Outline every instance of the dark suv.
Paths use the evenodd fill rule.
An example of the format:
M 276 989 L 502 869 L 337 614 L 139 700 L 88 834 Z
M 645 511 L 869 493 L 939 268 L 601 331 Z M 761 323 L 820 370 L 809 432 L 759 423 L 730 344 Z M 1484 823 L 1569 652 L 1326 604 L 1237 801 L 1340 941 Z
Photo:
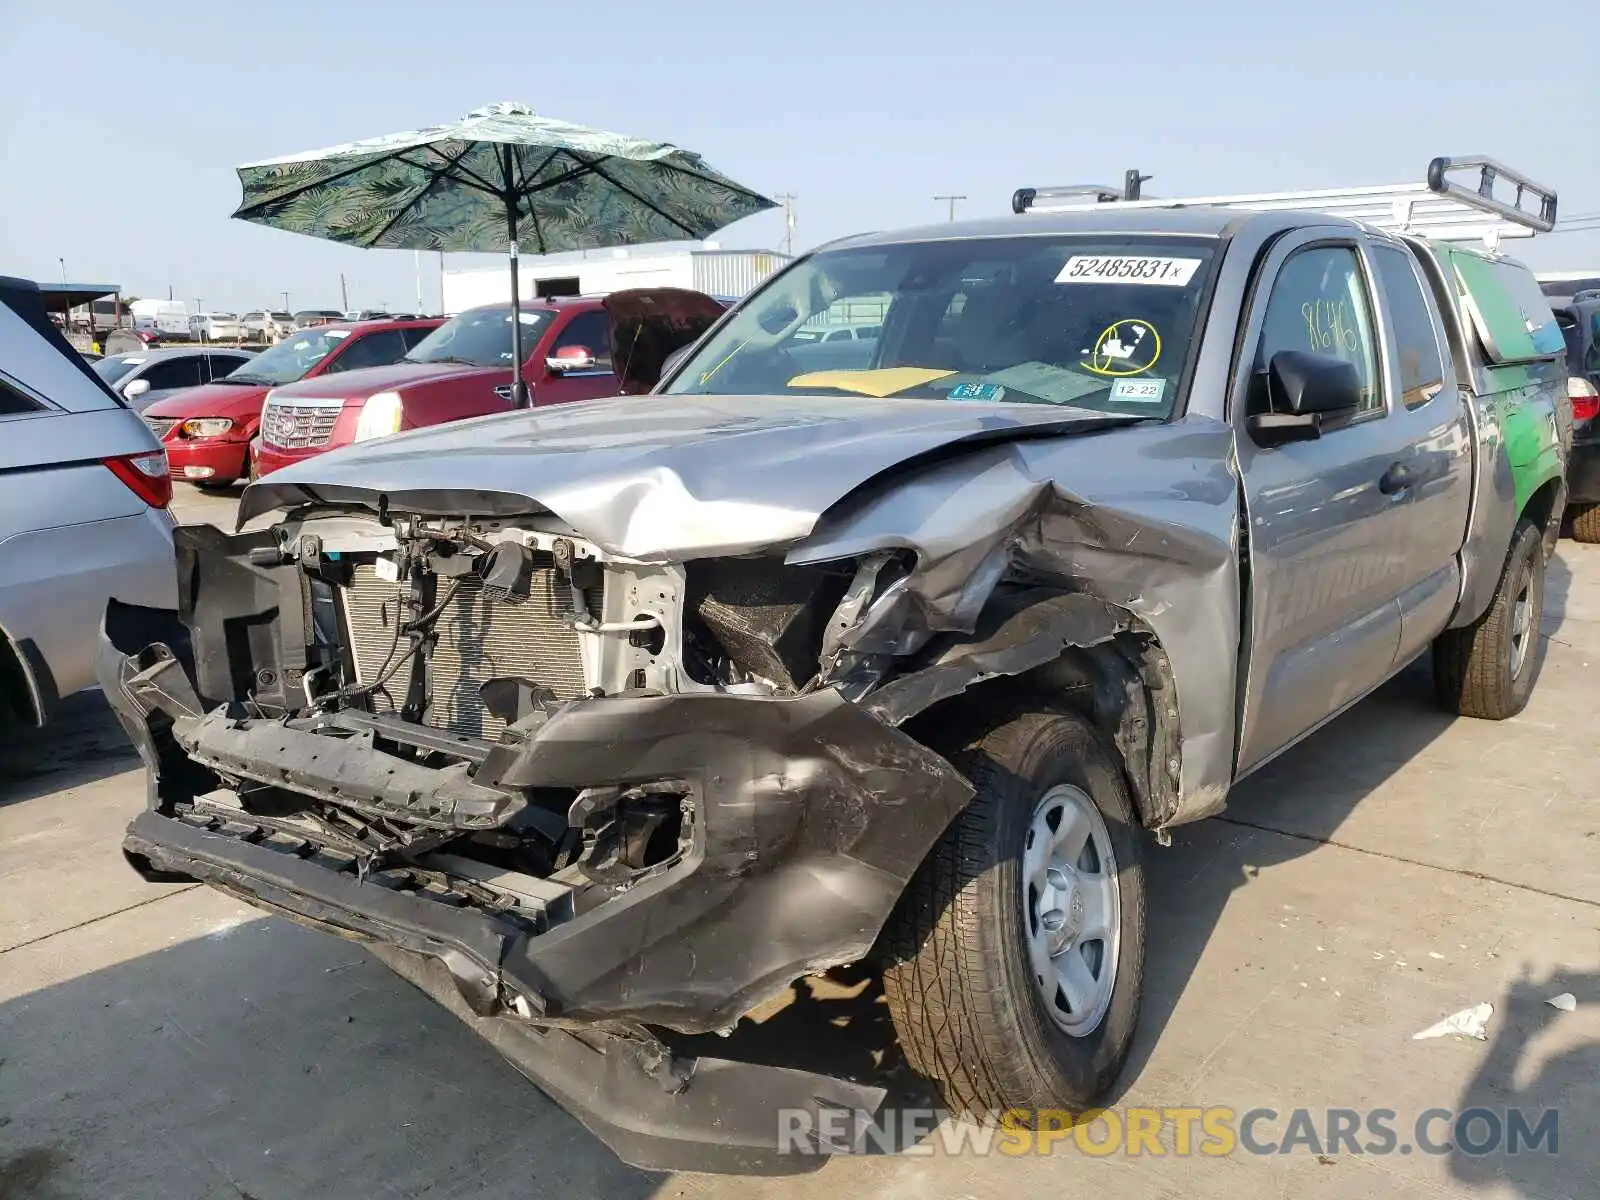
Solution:
M 1577 294 L 1566 304 L 1553 309 L 1567 343 L 1570 398 L 1573 412 L 1573 443 L 1569 464 L 1569 511 L 1574 537 L 1583 542 L 1600 543 L 1600 289 Z

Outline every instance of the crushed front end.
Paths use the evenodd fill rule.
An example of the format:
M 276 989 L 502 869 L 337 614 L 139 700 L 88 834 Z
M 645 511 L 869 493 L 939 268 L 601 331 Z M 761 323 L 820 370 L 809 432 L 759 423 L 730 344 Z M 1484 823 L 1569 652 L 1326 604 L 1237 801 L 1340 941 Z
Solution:
M 971 792 L 945 760 L 820 680 L 826 629 L 811 624 L 860 602 L 858 566 L 784 567 L 781 557 L 650 563 L 611 557 L 546 516 L 497 520 L 322 511 L 295 513 L 270 530 L 230 536 L 206 526 L 178 530 L 179 611 L 109 607 L 100 646 L 100 682 L 148 767 L 150 800 L 124 841 L 129 860 L 150 878 L 193 878 L 302 923 L 366 942 L 395 969 L 456 1012 L 631 1163 L 655 1167 L 750 1169 L 777 1137 L 776 1107 L 874 1109 L 879 1090 L 795 1071 L 677 1055 L 670 1035 L 723 1031 L 803 975 L 864 958 L 916 867 Z

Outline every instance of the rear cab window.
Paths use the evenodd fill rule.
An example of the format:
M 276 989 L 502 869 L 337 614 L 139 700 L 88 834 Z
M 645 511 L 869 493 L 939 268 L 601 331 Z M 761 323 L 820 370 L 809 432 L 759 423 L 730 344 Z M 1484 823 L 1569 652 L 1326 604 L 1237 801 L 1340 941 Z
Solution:
M 1444 359 L 1434 314 L 1428 305 L 1412 254 L 1397 247 L 1376 243 L 1371 246 L 1371 258 L 1386 301 L 1386 307 L 1395 340 L 1402 402 L 1407 409 L 1417 409 L 1427 404 L 1443 389 L 1445 377 Z

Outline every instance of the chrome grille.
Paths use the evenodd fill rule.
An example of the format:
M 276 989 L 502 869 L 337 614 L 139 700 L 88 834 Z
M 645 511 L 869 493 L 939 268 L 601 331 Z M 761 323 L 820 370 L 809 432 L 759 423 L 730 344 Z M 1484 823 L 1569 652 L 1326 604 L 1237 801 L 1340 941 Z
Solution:
M 147 425 L 158 439 L 163 439 L 169 430 L 178 423 L 176 419 L 169 419 L 147 416 L 143 417 Z
M 325 446 L 331 438 L 343 404 L 341 400 L 295 399 L 271 398 L 264 407 L 260 427 L 262 442 L 283 449 L 303 449 Z
M 550 689 L 560 701 L 575 699 L 587 691 L 580 650 L 580 634 L 562 624 L 572 610 L 569 587 L 556 573 L 549 553 L 537 551 L 530 597 L 521 604 L 492 603 L 485 598 L 477 576 L 462 576 L 461 588 L 434 628 L 439 638 L 431 654 L 429 724 L 473 736 L 497 738 L 506 723 L 486 710 L 478 692 L 483 683 L 496 677 L 520 677 Z M 394 642 L 394 622 L 403 611 L 403 584 L 379 580 L 370 564 L 355 567 L 352 584 L 345 590 L 345 614 L 359 678 L 366 683 L 379 674 Z M 386 686 L 396 710 L 403 701 L 410 670 L 409 663 Z M 599 613 L 600 596 L 593 591 L 585 595 L 591 612 Z M 440 579 L 439 589 L 450 587 L 450 581 Z

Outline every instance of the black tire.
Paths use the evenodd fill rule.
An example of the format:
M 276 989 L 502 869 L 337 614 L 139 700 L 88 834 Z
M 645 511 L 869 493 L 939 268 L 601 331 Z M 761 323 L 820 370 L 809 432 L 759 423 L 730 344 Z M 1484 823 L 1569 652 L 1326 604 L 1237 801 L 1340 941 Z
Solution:
M 1519 714 L 1527 704 L 1536 678 L 1545 572 L 1543 534 L 1533 522 L 1524 520 L 1518 524 L 1492 603 L 1482 617 L 1472 625 L 1442 632 L 1433 644 L 1433 671 L 1437 696 L 1443 707 L 1460 715 L 1491 720 L 1504 720 Z M 1527 604 L 1526 628 L 1516 633 L 1518 603 Z
M 211 479 L 200 481 L 195 481 L 195 485 L 201 492 L 212 493 L 221 492 L 231 487 L 235 481 L 231 479 L 223 480 Z
M 1076 714 L 1033 711 L 1005 718 L 949 757 L 975 785 L 976 795 L 923 862 L 886 930 L 886 1001 L 911 1068 L 940 1087 L 947 1105 L 966 1113 L 1088 1107 L 1114 1083 L 1128 1056 L 1140 1005 L 1144 951 L 1145 891 L 1141 864 L 1143 836 L 1117 755 L 1095 728 Z M 1120 901 L 1120 945 L 1106 1014 L 1086 1036 L 1070 1036 L 1050 1017 L 1029 958 L 1021 863 L 1036 803 L 1050 788 L 1071 783 L 1088 794 L 1103 817 L 1118 866 L 1116 888 Z
M 1600 504 L 1581 505 L 1570 508 L 1572 536 L 1579 542 L 1592 544 L 1600 543 Z

